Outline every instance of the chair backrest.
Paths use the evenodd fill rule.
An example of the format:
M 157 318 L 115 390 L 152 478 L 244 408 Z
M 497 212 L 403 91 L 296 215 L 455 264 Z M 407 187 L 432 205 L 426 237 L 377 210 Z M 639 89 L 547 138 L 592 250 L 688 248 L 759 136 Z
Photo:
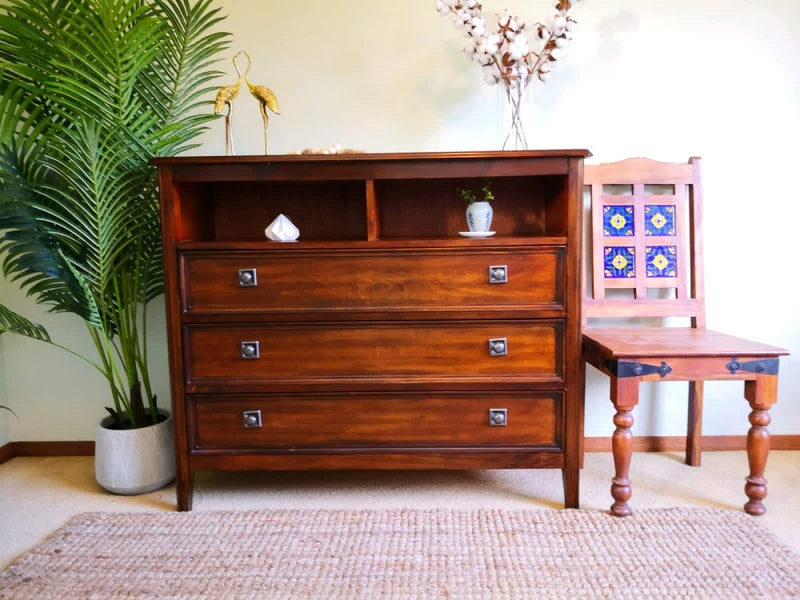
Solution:
M 660 162 L 643 158 L 634 158 L 612 163 L 584 166 L 584 181 L 590 192 L 591 202 L 588 246 L 591 276 L 584 276 L 583 326 L 589 318 L 689 317 L 693 327 L 705 327 L 701 231 L 702 215 L 701 160 L 695 157 L 682 164 Z

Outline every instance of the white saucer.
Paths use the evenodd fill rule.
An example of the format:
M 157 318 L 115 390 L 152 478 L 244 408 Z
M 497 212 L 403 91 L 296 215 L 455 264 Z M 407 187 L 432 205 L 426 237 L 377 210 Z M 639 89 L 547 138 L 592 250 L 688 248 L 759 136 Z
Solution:
M 495 235 L 496 231 L 480 232 L 465 231 L 463 232 L 459 232 L 460 235 L 465 237 L 472 238 L 481 238 L 490 237 Z

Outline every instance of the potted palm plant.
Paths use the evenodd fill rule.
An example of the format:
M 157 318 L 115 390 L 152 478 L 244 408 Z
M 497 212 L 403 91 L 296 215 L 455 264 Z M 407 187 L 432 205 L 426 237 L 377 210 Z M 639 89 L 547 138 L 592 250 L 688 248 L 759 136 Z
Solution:
M 92 365 L 109 384 L 109 414 L 97 433 L 113 429 L 123 433 L 161 427 L 157 436 L 169 448 L 154 460 L 174 473 L 169 412 L 159 408 L 149 377 L 145 338 L 148 304 L 163 292 L 163 274 L 156 172 L 148 163 L 155 155 L 174 155 L 196 146 L 195 139 L 214 115 L 205 105 L 213 101 L 214 61 L 229 44 L 230 34 L 216 30 L 223 17 L 209 0 L 7 0 L 0 5 L 0 247 L 3 275 L 52 312 L 71 313 L 83 319 L 97 354 L 89 357 L 52 338 L 45 328 L 0 304 L 0 332 L 20 334 L 63 349 Z M 103 443 L 97 435 L 95 455 L 97 480 L 110 490 L 124 493 L 128 477 L 141 474 L 151 482 L 131 484 L 133 494 L 168 484 L 172 473 L 153 474 L 148 464 L 123 465 L 111 481 L 102 481 L 108 469 L 99 465 L 106 447 L 119 449 L 130 458 L 137 458 L 129 443 Z

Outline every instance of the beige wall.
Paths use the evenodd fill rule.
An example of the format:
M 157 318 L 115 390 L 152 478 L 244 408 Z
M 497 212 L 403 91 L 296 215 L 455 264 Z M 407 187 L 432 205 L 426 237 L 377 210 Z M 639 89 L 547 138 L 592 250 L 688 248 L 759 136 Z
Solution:
M 568 58 L 547 84 L 535 88 L 527 121 L 532 148 L 589 148 L 596 163 L 636 155 L 680 162 L 693 155 L 704 156 L 707 296 L 710 326 L 789 348 L 795 355 L 783 361 L 779 403 L 772 411 L 772 433 L 800 434 L 797 390 L 800 386 L 800 317 L 794 287 L 796 244 L 800 213 L 795 176 L 800 123 L 800 4 L 795 0 L 706 0 L 634 1 L 628 0 L 581 0 L 573 12 L 580 24 Z M 497 149 L 500 137 L 498 93 L 481 82 L 478 68 L 461 55 L 462 41 L 454 27 L 434 10 L 434 1 L 294 0 L 221 0 L 228 17 L 224 27 L 235 34 L 235 49 L 244 48 L 255 58 L 250 80 L 273 88 L 283 111 L 271 119 L 270 151 L 281 153 L 334 144 L 371 151 L 416 151 Z M 92 371 L 71 357 L 24 339 L 0 338 L 5 371 L 4 402 L 17 410 L 20 420 L 0 414 L 0 441 L 93 439 L 96 420 L 103 415 L 104 386 Z M 672 383 L 637 410 L 634 432 L 641 435 L 678 435 L 685 429 L 681 385 Z M 747 409 L 738 384 L 708 384 L 704 432 L 712 435 L 745 433 Z M 243 90 L 234 119 L 238 154 L 263 152 L 257 103 Z M 589 372 L 586 433 L 591 436 L 611 433 L 611 414 L 604 378 Z M 84 338 L 83 326 L 69 317 L 44 315 L 4 281 L 0 283 L 2 299 L 42 320 L 59 339 Z M 484 0 L 487 14 L 507 8 L 531 21 L 542 19 L 551 4 L 543 0 Z M 223 126 L 220 119 L 194 154 L 224 153 Z M 163 311 L 159 302 L 152 338 L 153 359 L 164 365 Z M 160 365 L 155 374 L 160 396 L 168 396 L 166 371 Z M 222 66 L 229 73 L 219 84 L 234 81 L 229 61 Z

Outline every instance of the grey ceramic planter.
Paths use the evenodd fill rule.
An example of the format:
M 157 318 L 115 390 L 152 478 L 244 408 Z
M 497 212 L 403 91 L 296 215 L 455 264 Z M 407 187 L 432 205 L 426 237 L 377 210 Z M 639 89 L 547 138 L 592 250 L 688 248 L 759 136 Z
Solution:
M 106 428 L 114 423 L 111 416 L 104 418 L 96 429 L 95 448 L 95 476 L 98 483 L 107 490 L 116 494 L 131 495 L 141 494 L 156 490 L 168 484 L 174 479 L 175 469 L 172 418 L 165 410 L 158 413 L 168 417 L 161 422 L 147 427 L 128 430 L 110 429 Z

